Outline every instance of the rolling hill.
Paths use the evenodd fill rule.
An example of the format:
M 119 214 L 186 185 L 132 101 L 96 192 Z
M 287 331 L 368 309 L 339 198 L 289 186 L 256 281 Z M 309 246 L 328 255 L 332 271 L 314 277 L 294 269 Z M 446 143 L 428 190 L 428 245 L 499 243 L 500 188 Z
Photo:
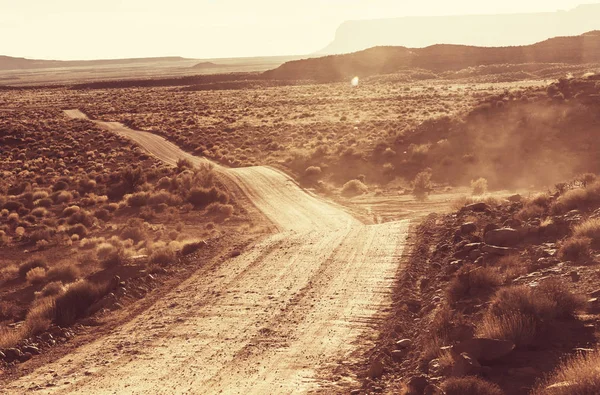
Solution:
M 391 73 L 404 69 L 422 69 L 434 72 L 455 71 L 478 66 L 501 64 L 560 63 L 569 64 L 580 64 L 600 62 L 600 31 L 592 31 L 579 36 L 552 38 L 529 46 L 497 47 L 481 47 L 445 44 L 440 44 L 422 48 L 390 47 L 375 47 L 363 51 L 342 55 L 334 55 L 288 62 L 273 70 L 268 71 L 263 74 L 265 78 L 285 80 L 302 80 L 335 81 L 357 76 L 362 77 L 379 74 Z

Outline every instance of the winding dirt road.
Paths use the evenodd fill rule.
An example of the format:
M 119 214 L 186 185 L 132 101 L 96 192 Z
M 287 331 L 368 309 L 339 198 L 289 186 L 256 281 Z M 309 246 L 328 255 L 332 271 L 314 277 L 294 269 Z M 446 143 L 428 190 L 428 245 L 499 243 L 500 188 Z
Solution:
M 279 394 L 335 391 L 350 383 L 352 378 L 336 378 L 326 372 L 352 357 L 355 351 L 369 346 L 371 326 L 391 300 L 390 291 L 399 263 L 407 231 L 407 221 L 366 226 L 341 209 L 305 192 L 291 179 L 283 173 L 268 167 L 229 169 L 216 166 L 219 172 L 238 187 L 262 214 L 275 225 L 277 231 L 237 256 L 226 261 L 211 271 L 200 269 L 165 298 L 137 317 L 108 335 L 10 384 L 9 391 L 19 393 L 34 389 L 39 393 L 122 394 L 214 394 Z M 180 158 L 187 158 L 198 164 L 207 161 L 184 152 L 173 144 L 154 134 L 131 130 L 118 123 L 97 121 L 104 129 L 127 136 L 161 160 L 173 164 Z M 65 113 L 72 118 L 86 118 L 76 109 Z

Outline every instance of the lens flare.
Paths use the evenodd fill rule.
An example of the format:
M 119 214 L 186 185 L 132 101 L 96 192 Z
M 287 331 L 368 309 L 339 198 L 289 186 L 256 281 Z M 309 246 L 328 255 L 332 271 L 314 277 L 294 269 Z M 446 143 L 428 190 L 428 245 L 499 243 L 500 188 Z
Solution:
M 356 76 L 351 80 L 351 84 L 353 87 L 357 87 L 359 84 L 359 78 L 360 77 Z

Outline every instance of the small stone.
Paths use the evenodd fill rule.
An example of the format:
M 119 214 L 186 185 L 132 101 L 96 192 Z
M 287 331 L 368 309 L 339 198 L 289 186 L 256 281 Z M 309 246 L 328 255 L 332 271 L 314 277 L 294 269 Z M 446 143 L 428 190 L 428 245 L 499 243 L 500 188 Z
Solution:
M 8 349 L 4 349 L 4 353 L 5 357 L 4 356 L 5 361 L 9 363 L 19 359 L 22 355 L 22 351 L 17 348 L 10 348 Z
M 452 369 L 451 375 L 455 377 L 460 377 L 465 376 L 471 374 L 477 374 L 480 370 L 481 366 L 477 360 L 473 357 L 467 353 L 461 353 L 460 355 L 456 356 Z
M 600 297 L 600 289 L 598 289 L 590 293 L 590 295 L 593 299 L 594 298 Z
M 368 370 L 368 375 L 371 379 L 375 379 L 380 378 L 383 374 L 384 370 L 384 366 L 381 357 L 377 357 L 372 361 Z
M 22 347 L 22 349 L 23 352 L 28 352 L 34 355 L 36 355 L 40 354 L 40 349 L 34 346 L 26 346 Z
M 19 357 L 19 361 L 22 363 L 27 361 L 31 359 L 33 357 L 32 353 L 29 352 L 25 352 Z
M 504 256 L 512 254 L 516 252 L 517 250 L 513 248 L 496 246 L 494 245 L 485 245 L 480 249 L 484 252 L 491 254 L 500 256 Z
M 479 212 L 490 211 L 490 206 L 483 202 L 480 202 L 471 204 L 464 206 L 461 211 L 470 211 Z
M 595 313 L 600 311 L 600 302 L 598 298 L 592 298 L 587 301 L 587 311 L 591 313 Z
M 425 389 L 429 383 L 428 384 L 428 380 L 427 376 L 421 375 L 419 376 L 415 376 L 409 379 L 407 383 L 407 386 L 408 394 L 423 394 Z
M 477 229 L 477 225 L 473 222 L 470 222 L 462 224 L 460 230 L 462 234 L 470 234 L 476 231 Z
M 570 275 L 572 282 L 578 282 L 580 280 L 580 276 L 578 272 L 576 271 L 571 271 L 569 275 Z
M 476 338 L 472 339 L 466 340 L 457 344 L 452 347 L 452 353 L 456 356 L 466 353 L 472 358 L 482 362 L 487 362 L 499 359 L 509 354 L 514 350 L 515 346 L 513 342 L 505 340 L 490 339 L 484 338 Z
M 521 238 L 519 232 L 512 228 L 501 228 L 488 231 L 484 236 L 485 243 L 490 245 L 504 247 L 510 247 L 518 244 Z
M 397 349 L 398 348 L 403 349 L 411 347 L 413 343 L 412 340 L 408 339 L 403 339 L 396 342 Z
M 397 361 L 402 360 L 404 359 L 407 353 L 408 352 L 404 349 L 400 349 L 402 350 L 393 350 L 391 353 L 392 358 Z
M 522 200 L 522 196 L 520 194 L 516 194 L 508 197 L 506 199 L 511 202 L 520 202 Z
M 360 389 L 355 389 L 351 391 L 350 394 L 351 395 L 358 395 L 362 392 L 361 391 Z

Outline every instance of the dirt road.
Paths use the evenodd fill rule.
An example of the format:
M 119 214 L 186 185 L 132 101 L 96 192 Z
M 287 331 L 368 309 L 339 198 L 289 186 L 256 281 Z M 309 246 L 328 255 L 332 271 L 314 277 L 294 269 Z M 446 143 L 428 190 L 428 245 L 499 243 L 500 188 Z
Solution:
M 19 394 L 35 388 L 38 393 L 123 394 L 165 394 L 178 393 L 201 394 L 263 394 L 329 392 L 350 383 L 353 377 L 339 378 L 327 374 L 329 368 L 349 359 L 356 350 L 370 345 L 369 332 L 374 321 L 390 301 L 390 290 L 398 265 L 407 231 L 407 222 L 364 225 L 341 209 L 305 192 L 287 175 L 268 167 L 229 169 L 217 167 L 218 171 L 238 186 L 252 203 L 276 226 L 277 232 L 210 271 L 201 269 L 171 293 L 148 310 L 102 339 L 82 347 L 75 352 L 12 383 L 8 390 Z M 206 160 L 185 153 L 159 136 L 129 129 L 118 123 L 98 122 L 105 129 L 130 137 L 149 152 L 168 163 L 174 163 L 181 157 L 198 163 Z M 77 119 L 86 116 L 78 111 L 72 110 L 66 114 Z

